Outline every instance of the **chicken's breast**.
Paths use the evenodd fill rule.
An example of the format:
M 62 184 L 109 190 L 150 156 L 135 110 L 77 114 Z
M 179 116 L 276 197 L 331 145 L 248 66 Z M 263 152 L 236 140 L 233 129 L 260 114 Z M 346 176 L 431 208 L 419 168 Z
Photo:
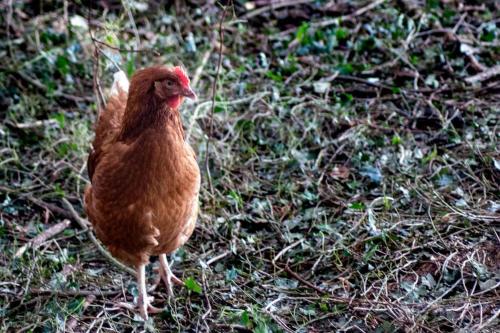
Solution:
M 86 191 L 85 199 L 87 212 L 94 226 L 97 236 L 109 249 L 114 256 L 127 263 L 137 265 L 148 261 L 150 255 L 154 255 L 172 252 L 185 243 L 193 232 L 197 216 L 200 185 L 200 173 L 193 150 L 187 145 L 179 134 L 172 130 L 147 130 L 133 143 L 129 145 L 118 143 L 103 148 L 101 160 L 95 172 L 91 185 Z

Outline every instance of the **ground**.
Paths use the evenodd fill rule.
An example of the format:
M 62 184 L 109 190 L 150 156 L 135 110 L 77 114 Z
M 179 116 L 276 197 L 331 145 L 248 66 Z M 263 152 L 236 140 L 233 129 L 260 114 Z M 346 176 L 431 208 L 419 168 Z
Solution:
M 167 332 L 399 332 L 498 332 L 500 267 L 499 209 L 500 159 L 498 121 L 500 117 L 500 4 L 496 1 L 415 0 L 383 1 L 284 1 L 269 7 L 267 1 L 220 3 L 191 0 L 168 5 L 132 1 L 68 2 L 5 1 L 2 5 L 0 63 L 0 315 L 2 332 Z M 185 283 L 170 301 L 162 284 L 152 291 L 155 306 L 165 309 L 144 324 L 135 311 L 119 305 L 137 296 L 135 278 L 105 257 L 62 200 L 66 199 L 84 219 L 82 192 L 87 183 L 86 162 L 98 110 L 97 95 L 106 95 L 118 65 L 130 76 L 136 68 L 159 63 L 184 64 L 200 99 L 182 107 L 187 139 L 196 151 L 202 172 L 201 213 L 192 239 L 172 257 L 173 270 Z M 154 285 L 158 261 L 154 257 L 148 271 L 149 286 Z M 55 225 L 61 231 L 49 237 Z M 223 60 L 218 70 L 219 51 Z

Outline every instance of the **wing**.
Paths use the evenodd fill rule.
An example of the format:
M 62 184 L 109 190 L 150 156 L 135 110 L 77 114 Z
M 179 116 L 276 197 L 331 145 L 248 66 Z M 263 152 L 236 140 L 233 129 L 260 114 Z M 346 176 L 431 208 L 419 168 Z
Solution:
M 98 164 L 93 174 L 92 183 L 88 185 L 85 191 L 85 209 L 97 237 L 110 251 L 113 255 L 125 263 L 134 265 L 147 262 L 151 249 L 157 246 L 159 231 L 153 224 L 154 213 L 145 202 L 141 200 L 144 191 L 142 174 L 143 170 L 132 166 L 137 164 L 136 158 L 143 158 L 138 152 L 143 148 L 142 142 L 133 142 L 128 144 L 117 142 L 105 143 L 99 157 Z
M 101 158 L 102 152 L 102 148 L 104 144 L 112 141 L 120 131 L 128 97 L 129 82 L 124 72 L 120 71 L 114 74 L 114 81 L 111 89 L 109 98 L 104 111 L 99 116 L 95 132 L 95 138 L 93 144 L 93 148 L 89 155 L 87 165 L 89 177 L 91 181 L 95 171 L 95 169 Z

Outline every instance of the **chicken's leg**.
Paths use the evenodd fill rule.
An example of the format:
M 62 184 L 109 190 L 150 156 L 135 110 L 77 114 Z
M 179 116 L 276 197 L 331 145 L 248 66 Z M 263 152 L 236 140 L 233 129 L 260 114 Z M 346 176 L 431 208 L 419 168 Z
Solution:
M 148 320 L 148 313 L 158 313 L 162 311 L 162 310 L 154 307 L 150 304 L 152 300 L 147 294 L 146 284 L 145 271 L 145 264 L 140 264 L 142 265 L 137 266 L 137 274 L 138 294 L 139 292 L 137 304 L 138 305 L 140 314 L 144 320 Z
M 173 297 L 173 292 L 172 283 L 178 284 L 179 285 L 183 285 L 184 283 L 172 273 L 169 266 L 166 254 L 161 254 L 160 256 L 159 254 L 160 270 L 160 275 L 166 286 L 169 297 Z

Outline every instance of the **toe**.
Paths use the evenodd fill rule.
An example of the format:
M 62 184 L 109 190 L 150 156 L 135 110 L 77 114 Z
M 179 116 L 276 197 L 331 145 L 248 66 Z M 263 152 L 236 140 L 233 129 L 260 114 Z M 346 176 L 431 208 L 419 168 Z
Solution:
M 148 306 L 148 312 L 151 313 L 155 314 L 160 313 L 164 310 L 163 309 L 155 307 L 150 304 Z
M 146 321 L 148 320 L 148 305 L 146 304 L 140 304 L 139 307 L 139 311 L 142 318 Z
M 179 278 L 172 274 L 171 279 L 172 282 L 178 285 L 184 285 L 183 281 L 179 279 Z
M 173 289 L 171 284 L 168 284 L 167 287 L 167 293 L 169 298 L 173 298 L 174 296 Z
M 160 313 L 164 310 L 151 305 L 151 304 L 155 297 L 149 296 L 145 299 L 145 302 L 139 301 L 137 306 L 138 306 L 141 317 L 146 321 L 148 320 L 148 314 L 155 314 Z

